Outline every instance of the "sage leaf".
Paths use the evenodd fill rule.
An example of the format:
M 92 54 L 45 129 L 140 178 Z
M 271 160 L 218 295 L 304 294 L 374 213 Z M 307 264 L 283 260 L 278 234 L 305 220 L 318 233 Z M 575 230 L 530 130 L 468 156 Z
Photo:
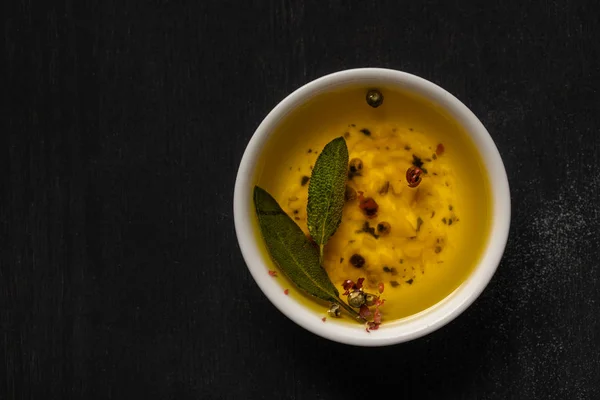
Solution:
M 335 301 L 340 294 L 331 282 L 326 272 L 320 265 L 318 250 L 310 241 L 301 229 L 281 208 L 274 198 L 262 188 L 256 186 L 254 190 L 254 201 L 261 231 L 270 254 L 277 265 L 297 286 L 312 295 L 326 301 Z
M 265 190 L 258 186 L 254 187 L 254 202 L 261 232 L 271 257 L 280 270 L 300 289 L 313 296 L 323 300 L 336 303 L 343 307 L 356 319 L 362 320 L 357 312 L 344 303 L 339 297 L 339 293 L 331 281 L 327 273 L 321 265 L 318 251 L 314 244 L 310 241 L 301 229 L 282 209 L 274 198 Z
M 343 137 L 338 137 L 327 144 L 320 154 L 314 166 L 309 183 L 307 211 L 308 229 L 313 239 L 320 246 L 320 259 L 322 262 L 324 246 L 337 229 L 341 222 L 347 176 L 347 171 L 349 158 L 347 146 Z

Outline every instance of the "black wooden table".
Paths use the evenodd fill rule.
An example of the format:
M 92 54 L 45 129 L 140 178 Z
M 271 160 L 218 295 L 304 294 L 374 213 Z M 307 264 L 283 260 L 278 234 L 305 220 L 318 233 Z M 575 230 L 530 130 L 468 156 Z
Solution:
M 232 1 L 220 0 L 184 1 L 150 0 L 136 4 L 114 0 L 6 1 L 3 14 L 2 67 L 4 105 L 0 135 L 0 399 L 77 399 L 302 399 L 381 398 L 384 385 L 391 385 L 398 398 L 439 399 L 600 399 L 600 274 L 599 265 L 600 181 L 600 30 L 597 7 L 590 1 L 494 1 L 471 5 L 458 1 Z M 489 287 L 467 312 L 438 332 L 416 341 L 387 348 L 357 348 L 329 342 L 301 329 L 276 310 L 251 279 L 237 245 L 232 218 L 233 186 L 238 164 L 250 136 L 268 111 L 293 90 L 317 77 L 342 69 L 367 66 L 394 68 L 417 74 L 446 88 L 471 108 L 491 132 L 505 163 L 512 191 L 513 219 L 505 256 Z

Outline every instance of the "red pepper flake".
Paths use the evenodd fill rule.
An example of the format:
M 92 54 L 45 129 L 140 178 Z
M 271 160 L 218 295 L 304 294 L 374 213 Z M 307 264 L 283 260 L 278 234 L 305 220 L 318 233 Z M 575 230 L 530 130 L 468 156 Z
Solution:
M 438 156 L 443 154 L 445 150 L 444 145 L 440 143 L 441 144 L 438 144 L 436 149 L 436 153 Z
M 288 295 L 289 293 L 289 289 L 285 289 L 284 292 L 285 295 Z
M 279 276 L 278 275 L 277 271 L 273 270 L 269 270 L 268 272 L 270 276 L 275 277 Z
M 363 319 L 366 319 L 371 316 L 371 311 L 368 307 L 368 306 L 364 304 L 360 307 L 359 314 Z
M 368 218 L 373 218 L 377 216 L 378 206 L 377 202 L 371 197 L 364 198 L 364 192 L 360 191 L 358 193 L 358 197 L 360 201 L 359 206 L 362 211 L 366 214 Z
M 352 280 L 348 279 L 343 282 L 342 286 L 345 291 L 343 294 L 343 295 L 347 295 L 349 294 L 349 290 L 353 288 L 355 285 L 355 284 Z
M 381 325 L 381 313 L 378 307 L 376 307 L 376 309 L 374 313 L 373 322 L 379 325 L 380 323 Z
M 324 317 L 320 320 L 322 320 L 322 322 L 326 322 L 326 317 Z
M 345 280 L 341 285 L 345 291 L 342 295 L 347 295 L 350 293 L 350 289 L 355 290 L 361 290 L 363 286 L 363 283 L 365 279 L 366 278 L 362 277 L 358 279 L 356 283 L 350 279 Z
M 384 284 L 383 282 L 379 282 L 378 287 L 378 289 L 379 293 L 383 293 L 384 289 Z
M 358 279 L 355 287 L 353 288 L 356 290 L 360 290 L 362 288 L 363 284 L 363 283 L 365 279 L 366 278 L 362 277 Z
M 376 330 L 378 329 L 380 324 L 376 323 L 372 321 L 366 323 L 366 331 L 369 332 L 371 331 L 369 330 Z

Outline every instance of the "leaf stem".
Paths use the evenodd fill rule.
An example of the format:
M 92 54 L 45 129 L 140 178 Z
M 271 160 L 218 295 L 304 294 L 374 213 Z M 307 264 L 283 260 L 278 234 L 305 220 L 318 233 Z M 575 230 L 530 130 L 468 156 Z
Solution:
M 367 321 L 363 318 L 353 309 L 342 300 L 338 298 L 337 300 L 338 304 L 344 308 L 348 313 L 358 321 L 363 323 Z
M 323 266 L 324 249 L 324 244 L 321 244 L 320 247 L 320 253 L 319 257 L 320 265 Z

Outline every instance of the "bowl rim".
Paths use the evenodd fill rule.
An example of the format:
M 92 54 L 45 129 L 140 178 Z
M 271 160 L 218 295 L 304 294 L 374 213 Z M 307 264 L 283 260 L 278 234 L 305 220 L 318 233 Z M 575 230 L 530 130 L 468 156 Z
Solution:
M 303 85 L 288 95 L 270 111 L 256 129 L 247 145 L 239 165 L 235 183 L 233 208 L 235 230 L 239 246 L 248 269 L 258 286 L 276 308 L 294 322 L 314 334 L 333 341 L 350 345 L 370 347 L 392 345 L 419 338 L 435 331 L 457 318 L 476 300 L 487 286 L 495 273 L 503 256 L 508 238 L 511 220 L 510 188 L 504 164 L 495 143 L 486 128 L 470 109 L 452 94 L 432 82 L 411 73 L 393 69 L 368 67 L 341 70 L 322 76 Z M 252 203 L 255 171 L 263 147 L 286 115 L 311 98 L 327 90 L 350 86 L 356 84 L 392 86 L 402 90 L 409 90 L 437 104 L 450 114 L 471 138 L 479 153 L 490 183 L 492 202 L 492 218 L 488 241 L 476 267 L 461 285 L 437 304 L 412 316 L 385 324 L 378 330 L 366 334 L 363 324 L 323 323 L 320 316 L 292 298 L 284 294 L 281 285 L 269 276 L 252 222 L 254 207 Z

